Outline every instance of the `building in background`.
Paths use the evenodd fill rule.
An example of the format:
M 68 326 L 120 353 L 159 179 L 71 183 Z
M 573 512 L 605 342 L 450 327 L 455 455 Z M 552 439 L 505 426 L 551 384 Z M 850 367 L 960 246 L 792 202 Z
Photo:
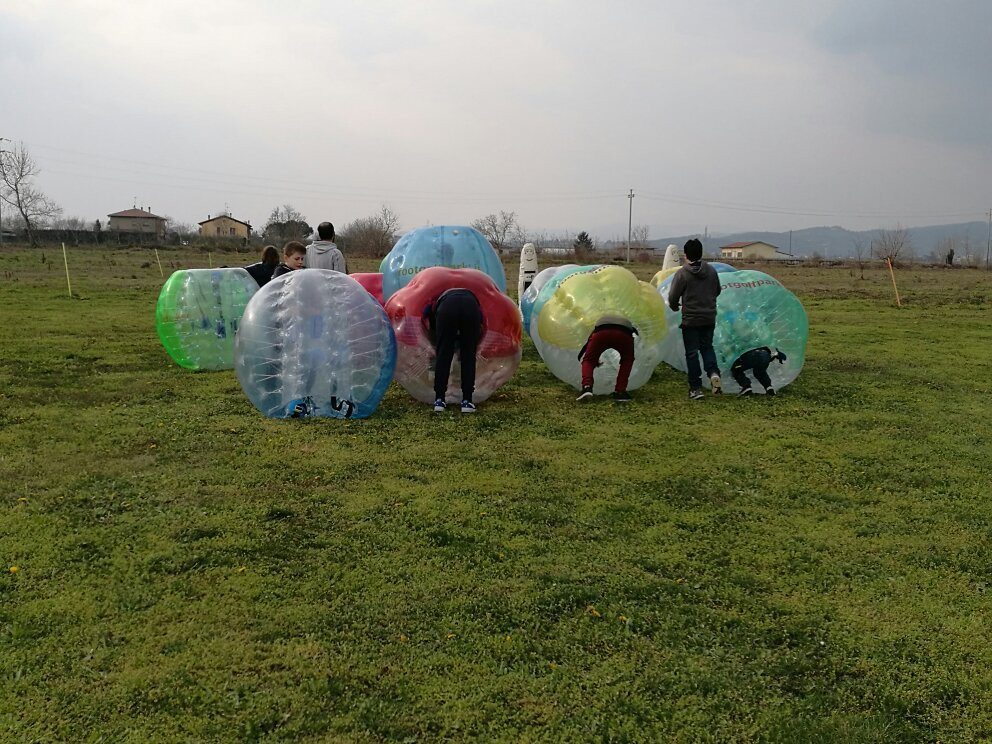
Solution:
M 165 235 L 166 219 L 152 213 L 147 209 L 133 208 L 108 215 L 109 221 L 107 229 L 121 233 L 128 233 L 148 235 L 161 240 Z
M 725 259 L 788 259 L 793 258 L 790 254 L 780 251 L 777 247 L 762 241 L 742 241 L 720 247 L 720 258 Z
M 226 214 L 222 214 L 215 217 L 208 216 L 207 220 L 198 223 L 200 234 L 205 237 L 237 239 L 247 242 L 250 237 L 252 228 L 250 224 L 236 219 Z

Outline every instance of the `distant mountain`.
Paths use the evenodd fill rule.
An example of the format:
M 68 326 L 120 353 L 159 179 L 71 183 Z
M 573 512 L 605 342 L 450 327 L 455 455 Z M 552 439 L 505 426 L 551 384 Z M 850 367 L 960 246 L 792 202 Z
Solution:
M 855 256 L 857 243 L 861 241 L 866 247 L 879 236 L 881 230 L 853 231 L 838 226 L 810 228 L 792 231 L 790 248 L 790 232 L 742 232 L 704 238 L 697 235 L 686 235 L 652 240 L 648 243 L 654 248 L 662 250 L 668 245 L 674 243 L 680 247 L 691 237 L 701 237 L 706 255 L 718 255 L 720 246 L 743 241 L 762 241 L 775 246 L 782 251 L 800 257 L 809 257 L 815 254 L 825 258 L 846 258 Z M 907 228 L 911 245 L 911 254 L 919 259 L 941 255 L 938 245 L 942 240 L 951 239 L 957 242 L 956 253 L 962 257 L 966 241 L 976 255 L 985 256 L 988 237 L 988 222 L 968 222 L 955 224 Z

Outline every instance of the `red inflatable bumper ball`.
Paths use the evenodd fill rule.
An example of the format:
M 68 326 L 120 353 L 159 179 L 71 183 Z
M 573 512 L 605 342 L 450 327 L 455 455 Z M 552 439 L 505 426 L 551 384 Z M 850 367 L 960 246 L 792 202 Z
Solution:
M 444 267 L 431 267 L 421 271 L 405 286 L 390 297 L 385 306 L 396 336 L 397 346 L 397 362 L 395 378 L 415 399 L 425 403 L 434 403 L 434 366 L 436 350 L 430 336 L 424 311 L 448 289 L 463 288 L 472 292 L 479 301 L 483 317 L 483 330 L 476 354 L 475 402 L 484 401 L 513 376 L 521 359 L 522 320 L 516 304 L 502 292 L 488 275 L 476 269 L 452 269 Z M 457 351 L 452 364 L 446 396 L 447 403 L 458 403 L 462 397 L 459 362 Z

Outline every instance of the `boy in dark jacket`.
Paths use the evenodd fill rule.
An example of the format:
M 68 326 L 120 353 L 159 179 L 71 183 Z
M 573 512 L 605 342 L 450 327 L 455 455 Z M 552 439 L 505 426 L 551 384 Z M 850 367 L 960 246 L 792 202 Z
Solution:
M 668 297 L 670 308 L 674 311 L 682 310 L 681 330 L 685 349 L 688 373 L 689 397 L 694 400 L 703 398 L 701 371 L 699 361 L 701 354 L 704 368 L 710 380 L 714 394 L 722 394 L 722 388 L 720 374 L 713 345 L 717 298 L 721 290 L 719 277 L 715 269 L 701 259 L 703 250 L 700 240 L 694 238 L 686 242 L 684 251 L 686 262 L 673 278 Z
M 748 351 L 741 355 L 731 366 L 731 373 L 735 380 L 741 388 L 739 396 L 747 396 L 753 393 L 750 380 L 746 373 L 749 369 L 755 380 L 763 386 L 767 395 L 775 395 L 775 391 L 772 385 L 767 369 L 772 360 L 776 360 L 781 364 L 787 360 L 786 353 L 766 347 L 759 347 Z
M 290 241 L 285 244 L 283 250 L 283 261 L 274 269 L 272 276 L 272 280 L 292 271 L 304 268 L 304 261 L 306 254 L 306 246 L 297 241 Z

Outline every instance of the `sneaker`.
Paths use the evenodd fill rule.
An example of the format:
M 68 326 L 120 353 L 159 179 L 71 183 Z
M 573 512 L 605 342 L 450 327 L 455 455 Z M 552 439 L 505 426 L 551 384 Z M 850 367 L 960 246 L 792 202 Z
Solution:
M 766 395 L 770 396 L 774 396 L 777 394 L 776 393 L 773 387 L 767 387 L 765 391 Z
M 699 400 L 704 398 L 704 394 L 702 389 L 694 389 L 689 391 L 689 398 L 692 400 Z
M 575 399 L 578 401 L 587 401 L 591 399 L 593 395 L 592 387 L 588 387 L 584 386 L 581 391 L 580 395 Z
M 476 412 L 476 407 L 471 401 L 463 400 L 461 403 L 461 413 L 472 413 Z
M 739 391 L 739 396 L 750 396 L 754 393 L 753 392 L 751 387 L 748 387 L 741 389 L 740 393 Z
M 446 409 L 446 405 L 444 399 L 436 399 L 434 403 L 434 407 L 433 408 L 434 412 L 444 412 Z
M 615 391 L 612 395 L 612 397 L 615 402 L 622 403 L 630 402 L 632 399 L 629 393 L 625 391 Z
M 712 388 L 712 392 L 714 395 L 718 395 L 722 394 L 722 383 L 719 374 L 714 374 L 710 376 L 710 380 Z

